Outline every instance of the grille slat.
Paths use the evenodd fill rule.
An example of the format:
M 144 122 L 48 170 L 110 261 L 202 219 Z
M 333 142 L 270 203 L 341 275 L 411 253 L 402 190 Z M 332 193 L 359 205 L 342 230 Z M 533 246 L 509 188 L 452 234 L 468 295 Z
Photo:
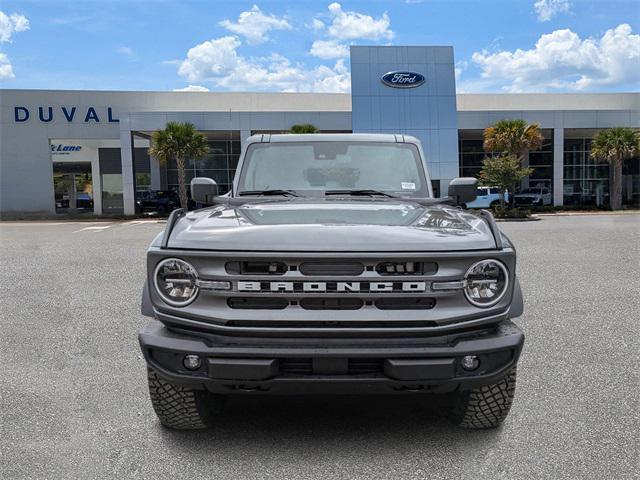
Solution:
M 289 301 L 284 298 L 277 298 L 261 297 L 257 298 L 241 297 L 232 297 L 227 300 L 228 306 L 233 309 L 264 309 L 273 310 L 284 309 L 289 305 Z
M 429 309 L 434 308 L 436 302 L 435 299 L 426 297 L 413 297 L 411 298 L 380 298 L 375 301 L 375 306 L 381 310 L 404 310 Z
M 364 300 L 357 298 L 303 298 L 299 303 L 302 308 L 308 310 L 359 310 L 364 304 Z
M 299 270 L 303 275 L 312 276 L 360 276 L 364 271 L 364 265 L 359 262 L 306 262 L 299 265 Z
M 340 374 L 347 375 L 373 375 L 382 374 L 384 369 L 384 359 L 380 358 L 349 358 L 347 371 Z M 278 360 L 280 373 L 284 374 L 309 376 L 321 374 L 314 372 L 313 361 L 311 358 L 282 358 Z

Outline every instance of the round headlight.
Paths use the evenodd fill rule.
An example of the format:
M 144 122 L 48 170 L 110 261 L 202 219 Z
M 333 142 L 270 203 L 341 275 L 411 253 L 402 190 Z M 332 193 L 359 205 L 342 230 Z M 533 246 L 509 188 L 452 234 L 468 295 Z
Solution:
M 154 283 L 157 291 L 164 301 L 170 305 L 180 307 L 185 306 L 192 302 L 196 297 L 198 292 L 197 279 L 197 273 L 193 266 L 184 260 L 172 258 L 160 261 L 156 267 L 154 275 Z
M 467 271 L 465 275 L 465 282 L 464 293 L 469 302 L 478 307 L 488 307 L 494 305 L 503 297 L 507 290 L 509 279 L 507 268 L 503 263 L 496 260 L 489 259 L 480 261 L 472 265 Z

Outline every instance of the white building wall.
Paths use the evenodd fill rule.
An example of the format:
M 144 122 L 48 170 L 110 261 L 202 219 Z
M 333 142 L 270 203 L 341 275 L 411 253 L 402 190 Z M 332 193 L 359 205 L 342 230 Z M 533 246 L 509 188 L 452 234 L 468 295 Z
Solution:
M 168 120 L 190 121 L 203 130 L 239 130 L 242 140 L 255 130 L 286 130 L 294 123 L 312 123 L 325 130 L 348 130 L 352 128 L 351 96 L 342 94 L 157 92 L 60 91 L 38 90 L 0 90 L 0 212 L 55 212 L 50 139 L 97 140 L 124 140 L 123 163 L 127 210 L 131 211 L 133 199 L 133 175 L 127 139 L 132 131 L 151 131 L 163 127 Z M 427 68 L 427 80 L 434 95 L 405 95 L 402 102 L 381 95 L 371 104 L 366 88 L 380 88 L 377 69 L 372 75 L 371 60 L 355 58 L 353 65 L 354 79 L 366 72 L 368 84 L 355 90 L 365 94 L 353 96 L 358 112 L 369 112 L 371 118 L 370 131 L 401 131 L 423 137 L 433 178 L 445 179 L 458 175 L 457 129 L 481 129 L 502 118 L 521 118 L 554 129 L 555 203 L 562 202 L 563 141 L 560 133 L 565 129 L 581 128 L 596 129 L 618 126 L 640 127 L 640 93 L 604 94 L 461 94 L 456 96 L 451 76 L 449 56 L 445 59 L 446 48 L 442 47 L 440 62 L 417 62 Z M 409 57 L 418 53 L 406 49 L 388 64 L 410 67 L 418 61 Z M 30 116 L 26 122 L 15 122 L 15 107 L 28 108 Z M 38 107 L 47 115 L 49 106 L 53 111 L 53 120 L 44 122 L 38 118 Z M 98 164 L 94 162 L 94 189 L 98 189 Z M 385 59 L 378 56 L 374 68 L 383 68 Z M 99 121 L 86 117 L 90 108 L 94 109 Z M 62 106 L 70 114 L 75 109 L 72 120 L 65 118 Z M 457 101 L 457 113 L 451 113 L 451 101 Z M 159 180 L 159 172 L 152 169 L 152 178 Z M 108 107 L 113 118 L 121 122 L 109 121 Z M 361 118 L 354 123 L 363 126 Z

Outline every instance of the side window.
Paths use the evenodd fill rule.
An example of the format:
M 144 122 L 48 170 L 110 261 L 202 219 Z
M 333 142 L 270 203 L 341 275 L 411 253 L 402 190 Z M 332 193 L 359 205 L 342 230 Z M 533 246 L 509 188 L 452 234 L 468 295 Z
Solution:
M 495 188 L 492 188 L 489 190 L 490 194 L 495 195 L 499 194 L 499 189 Z

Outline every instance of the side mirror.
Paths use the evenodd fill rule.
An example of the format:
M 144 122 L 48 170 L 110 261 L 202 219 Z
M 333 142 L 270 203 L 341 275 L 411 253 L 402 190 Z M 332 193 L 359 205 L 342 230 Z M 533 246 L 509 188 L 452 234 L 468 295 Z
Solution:
M 452 198 L 458 206 L 473 202 L 477 197 L 477 191 L 478 179 L 471 177 L 460 177 L 452 180 L 449 185 L 448 190 L 448 196 Z
M 190 184 L 191 198 L 195 203 L 209 205 L 214 203 L 214 199 L 218 194 L 218 187 L 216 183 L 213 179 L 206 177 L 196 177 L 191 180 Z

